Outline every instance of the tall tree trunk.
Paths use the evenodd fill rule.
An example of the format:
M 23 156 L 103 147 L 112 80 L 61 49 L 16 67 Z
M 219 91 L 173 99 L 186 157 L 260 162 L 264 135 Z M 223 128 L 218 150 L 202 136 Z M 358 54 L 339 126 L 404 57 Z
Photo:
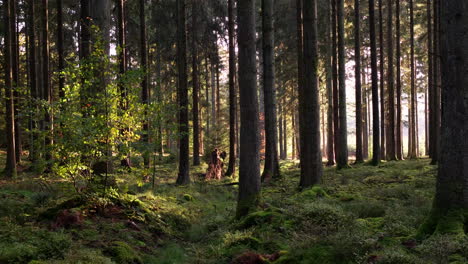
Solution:
M 149 74 L 147 44 L 146 30 L 145 7 L 145 0 L 139 0 L 140 22 L 140 55 L 141 67 L 144 72 L 143 78 L 141 83 L 142 101 L 147 107 L 149 104 Z M 150 135 L 148 114 L 146 111 L 145 115 L 145 119 L 143 122 L 143 135 L 142 139 L 148 146 L 150 142 Z M 145 150 L 143 154 L 144 164 L 144 168 L 149 168 L 150 164 L 150 154 L 149 150 Z
M 384 56 L 383 21 L 383 0 L 378 0 L 379 18 L 379 45 L 380 45 L 379 49 L 380 55 L 379 66 L 380 90 L 380 126 L 381 138 L 380 136 L 381 144 L 380 142 L 381 150 L 381 158 L 385 160 L 386 158 L 385 139 L 386 141 L 385 134 L 385 101 L 384 72 L 384 68 L 385 60 Z
M 229 46 L 229 162 L 227 171 L 225 176 L 230 176 L 234 174 L 235 170 L 236 162 L 236 123 L 237 105 L 235 84 L 236 70 L 235 48 L 234 15 L 234 0 L 228 0 L 228 24 Z
M 428 124 L 429 128 L 426 128 L 426 147 L 428 151 L 426 154 L 432 157 L 432 150 L 431 150 L 433 143 L 432 141 L 433 137 L 432 132 L 433 134 L 433 126 L 434 122 L 433 117 L 433 92 L 434 94 L 433 76 L 434 72 L 433 67 L 433 51 L 434 53 L 433 44 L 433 33 L 432 9 L 431 0 L 427 0 L 427 19 L 428 51 L 428 70 L 427 79 L 428 77 L 427 97 L 429 101 L 427 105 L 428 107 L 428 113 L 425 114 L 429 116 Z
M 347 128 L 347 115 L 346 92 L 346 71 L 345 66 L 346 62 L 345 49 L 344 13 L 344 0 L 338 0 L 337 8 L 338 26 L 338 46 L 339 90 L 339 150 L 337 162 L 337 166 L 339 169 L 348 167 L 348 156 L 347 135 L 348 137 Z
M 374 0 L 369 0 L 369 15 L 370 37 L 371 59 L 372 96 L 372 105 L 373 127 L 373 151 L 372 164 L 376 167 L 380 162 L 380 150 L 379 111 L 379 102 L 378 79 L 377 56 L 376 34 L 375 29 L 375 5 Z
M 57 44 L 58 60 L 59 82 L 59 95 L 60 99 L 65 97 L 65 92 L 64 88 L 65 84 L 65 80 L 64 75 L 60 73 L 64 70 L 65 67 L 64 54 L 63 23 L 63 0 L 57 0 L 57 35 Z
M 39 93 L 37 89 L 37 85 L 36 52 L 36 42 L 35 19 L 35 0 L 28 0 L 28 14 L 27 18 L 28 42 L 28 68 L 30 95 L 32 99 L 38 99 Z M 37 111 L 37 106 L 35 102 L 31 103 L 31 108 L 34 114 L 31 115 L 30 120 L 31 139 L 29 151 L 29 158 L 33 163 L 38 160 L 39 156 L 39 149 L 37 129 L 37 123 L 35 119 L 35 114 Z
M 200 136 L 199 113 L 199 98 L 198 61 L 198 51 L 197 36 L 198 30 L 197 26 L 198 20 L 197 18 L 198 14 L 197 5 L 197 1 L 192 0 L 192 86 L 193 84 L 192 98 L 193 102 L 192 103 L 193 129 L 193 165 L 196 166 L 200 165 Z
M 186 27 L 185 0 L 177 0 L 177 58 L 178 80 L 178 86 L 177 95 L 179 106 L 179 125 L 178 129 L 179 137 L 179 170 L 176 183 L 179 185 L 185 185 L 190 183 L 189 168 L 189 135 L 188 112 L 188 102 L 187 69 L 187 58 Z
M 91 34 L 90 29 L 91 25 L 90 20 L 90 0 L 81 0 L 80 3 L 80 24 L 81 28 L 80 33 L 80 45 L 79 54 L 80 60 L 83 60 L 89 57 L 91 52 Z M 119 19 L 119 26 L 120 24 L 120 17 Z
M 403 158 L 402 133 L 402 126 L 401 128 L 402 120 L 402 113 L 401 98 L 402 94 L 401 75 L 401 35 L 400 26 L 401 28 L 400 19 L 400 1 L 396 1 L 396 101 L 397 99 L 396 106 L 396 137 L 395 135 L 396 140 L 395 145 L 396 151 L 396 155 L 397 159 L 402 160 Z
M 356 163 L 360 163 L 364 162 L 363 155 L 363 135 L 362 128 L 363 124 L 362 107 L 362 98 L 361 75 L 361 56 L 360 21 L 360 7 L 359 0 L 355 0 L 354 13 L 355 13 L 354 28 L 355 32 L 354 36 L 355 46 L 355 89 L 356 111 Z
M 332 65 L 333 85 L 332 89 L 333 95 L 333 122 L 334 140 L 334 144 L 335 160 L 338 161 L 338 156 L 340 140 L 339 135 L 340 135 L 339 122 L 339 105 L 338 82 L 338 66 L 337 43 L 337 12 L 336 14 L 337 9 L 336 5 L 338 0 L 331 0 L 332 4 L 332 24 L 331 22 L 332 30 Z
M 51 99 L 52 93 L 51 94 L 50 75 L 50 66 L 49 62 L 50 58 L 49 45 L 48 37 L 49 33 L 48 14 L 48 0 L 42 0 L 42 16 L 41 14 L 42 22 L 42 38 L 41 42 L 42 54 L 42 74 L 43 88 L 42 86 L 43 95 L 42 99 L 47 103 L 51 103 Z M 52 119 L 49 110 L 45 110 L 44 121 L 43 119 L 44 124 L 43 128 L 46 133 L 45 140 L 45 158 L 48 163 L 49 161 L 48 167 L 51 166 L 50 162 L 52 158 L 49 148 L 53 141 L 52 138 Z
M 12 66 L 13 54 L 12 38 L 15 36 L 11 30 L 11 23 L 12 19 L 11 8 L 13 4 L 13 0 L 5 0 L 3 6 L 4 4 L 5 32 L 5 43 L 4 47 L 5 61 L 5 100 L 6 112 L 5 116 L 6 120 L 6 128 L 7 156 L 5 171 L 5 175 L 10 178 L 16 177 L 17 170 L 15 144 L 15 119 L 14 115 L 13 74 Z
M 238 1 L 238 19 L 239 83 L 240 105 L 241 112 L 240 139 L 240 156 L 239 179 L 239 192 L 237 210 L 237 217 L 245 216 L 257 206 L 259 199 L 260 188 L 259 147 L 260 142 L 259 137 L 259 115 L 256 81 L 256 51 L 255 42 L 256 38 L 255 7 L 255 0 Z
M 301 90 L 304 84 L 303 56 L 303 21 L 302 17 L 303 13 L 303 0 L 296 0 L 296 38 L 297 60 L 297 64 L 298 62 L 297 69 L 298 69 L 297 74 L 298 74 L 297 79 L 297 91 Z M 301 145 L 299 137 L 296 138 L 298 152 L 299 157 L 300 155 L 300 145 Z M 282 146 L 281 137 L 282 139 L 282 130 L 280 130 L 280 146 Z M 300 119 L 298 114 L 296 120 L 298 123 Z M 281 129 L 282 123 L 281 118 L 279 125 Z M 283 149 L 280 147 L 280 153 L 283 153 Z M 281 105 L 279 107 L 281 110 Z M 280 119 L 282 116 L 280 114 Z M 300 125 L 296 126 L 299 127 Z
M 425 145 L 425 154 L 423 155 L 428 156 L 429 154 L 429 146 L 428 131 L 429 127 L 428 129 L 428 92 L 427 89 L 424 94 L 424 121 Z
M 333 114 L 333 80 L 332 59 L 334 51 L 332 49 L 333 43 L 332 36 L 332 23 L 326 23 L 327 32 L 327 36 L 326 36 L 328 44 L 327 47 L 327 53 L 325 62 L 326 72 L 326 86 L 327 108 L 327 161 L 327 166 L 331 166 L 335 164 L 334 154 L 334 145 Z M 331 22 L 332 19 L 331 14 L 331 5 L 329 0 L 327 7 L 327 22 Z
M 387 24 L 387 40 L 388 62 L 388 70 L 387 89 L 388 111 L 387 109 L 388 120 L 386 130 L 386 156 L 387 160 L 396 160 L 395 143 L 395 97 L 394 84 L 393 45 L 393 0 L 387 0 L 387 9 L 388 13 Z
M 279 130 L 279 140 L 280 158 L 282 160 L 284 160 L 285 154 L 285 150 L 284 141 L 283 137 L 284 137 L 283 127 L 284 121 L 283 123 L 284 115 L 284 108 L 281 103 L 279 107 L 279 118 L 278 122 Z
M 127 58 L 126 54 L 127 52 L 126 43 L 125 12 L 124 14 L 125 8 L 124 0 L 118 0 L 118 4 L 117 8 L 118 12 L 118 45 L 120 49 L 120 53 L 118 54 L 119 68 L 119 73 L 121 76 L 125 74 L 127 67 Z M 122 98 L 126 97 L 127 92 L 122 81 L 119 84 L 120 91 Z M 124 98 L 122 104 L 125 109 L 125 100 Z
M 214 59 L 211 59 L 210 62 L 211 85 L 211 115 L 212 121 L 213 131 L 215 138 L 216 139 L 217 139 L 217 127 L 218 123 L 216 111 L 216 79 L 215 64 Z M 218 143 L 217 140 L 216 140 L 216 144 Z
M 436 233 L 449 233 L 456 236 L 464 236 L 466 232 L 466 222 L 464 217 L 468 206 L 467 186 L 468 176 L 468 139 L 468 85 L 468 51 L 465 46 L 468 41 L 468 6 L 464 0 L 440 1 L 440 48 L 442 87 L 442 121 L 440 143 L 440 154 L 435 198 L 430 216 L 420 229 L 420 236 L 422 237 Z
M 441 11 L 440 13 L 441 4 L 440 0 L 433 0 L 434 8 L 434 21 L 433 26 L 434 36 L 433 74 L 434 87 L 433 98 L 433 123 L 432 127 L 433 133 L 432 146 L 432 159 L 431 164 L 437 164 L 439 157 L 439 153 L 441 150 L 440 144 L 441 136 L 441 107 L 440 103 L 441 99 L 441 69 L 442 71 L 441 62 L 441 32 L 440 28 L 441 20 Z
M 410 122 L 409 126 L 410 134 L 410 142 L 411 142 L 408 155 L 410 159 L 417 158 L 416 145 L 416 99 L 415 74 L 415 68 L 414 33 L 414 15 L 413 0 L 409 0 L 410 16 L 410 47 L 411 81 L 410 104 Z
M 369 156 L 369 132 L 368 134 L 369 128 L 369 124 L 368 111 L 369 113 L 368 106 L 369 106 L 368 101 L 368 93 L 366 80 L 366 76 L 363 70 L 362 72 L 362 76 L 363 84 L 362 86 L 364 87 L 363 92 L 363 114 L 362 112 L 363 120 L 363 160 L 367 160 Z
M 304 1 L 303 16 L 304 48 L 303 52 L 304 58 L 303 62 L 304 78 L 303 88 L 299 90 L 300 132 L 300 164 L 301 168 L 300 187 L 306 188 L 319 183 L 323 173 L 322 162 L 322 157 L 320 147 L 320 115 L 318 78 L 318 59 L 317 36 L 317 4 L 315 0 Z
M 288 150 L 287 145 L 288 140 L 287 139 L 287 114 L 286 109 L 283 109 L 283 134 L 284 132 L 283 138 L 283 142 L 284 152 L 282 157 L 281 158 L 282 160 L 286 160 L 287 158 L 287 154 Z M 286 101 L 284 97 L 283 100 L 283 104 L 286 105 Z
M 209 108 L 210 108 L 209 94 L 210 88 L 210 81 L 208 64 L 208 56 L 205 56 L 204 62 L 205 66 L 205 90 L 206 110 L 206 138 L 208 139 L 210 135 L 210 125 L 212 125 L 210 112 Z M 207 150 L 210 151 L 212 150 Z
M 17 1 L 13 1 L 11 4 L 10 19 L 11 45 L 12 45 L 11 52 L 12 59 L 11 63 L 12 71 L 12 87 L 14 87 L 13 92 L 14 101 L 15 133 L 15 154 L 16 162 L 20 164 L 22 151 L 21 128 L 21 122 L 19 112 L 20 103 L 19 102 L 20 98 L 20 94 L 17 88 L 20 86 L 19 77 L 19 40 L 18 36 L 19 34 L 17 26 Z
M 267 181 L 272 178 L 276 178 L 280 176 L 278 157 L 278 151 L 277 144 L 278 138 L 276 126 L 277 126 L 276 105 L 275 69 L 274 58 L 274 20 L 273 16 L 274 12 L 274 0 L 262 0 L 262 15 L 263 65 L 263 84 L 265 112 L 265 136 L 266 140 L 265 153 L 265 163 L 262 175 L 262 181 Z

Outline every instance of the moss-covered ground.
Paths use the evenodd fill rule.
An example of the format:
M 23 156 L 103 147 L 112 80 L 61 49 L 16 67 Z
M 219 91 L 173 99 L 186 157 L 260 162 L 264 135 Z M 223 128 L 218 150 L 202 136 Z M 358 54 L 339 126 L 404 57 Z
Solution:
M 174 185 L 176 174 L 175 164 L 170 163 L 158 165 L 154 190 L 151 183 L 152 172 L 143 170 L 119 171 L 114 175 L 116 184 L 105 196 L 100 191 L 76 193 L 70 181 L 52 176 L 46 177 L 23 172 L 14 180 L 0 179 L 0 263 L 204 263 L 283 263 L 468 263 L 468 241 L 465 237 L 436 235 L 426 239 L 414 240 L 418 229 L 429 214 L 434 193 L 436 168 L 424 160 L 388 162 L 378 167 L 361 164 L 339 172 L 334 168 L 326 168 L 321 186 L 298 191 L 299 171 L 297 164 L 291 161 L 281 163 L 282 178 L 262 186 L 261 205 L 258 211 L 240 220 L 235 220 L 237 186 L 228 184 L 237 179 L 208 182 L 203 181 L 197 176 L 205 170 L 204 166 L 192 169 L 192 185 L 184 187 Z

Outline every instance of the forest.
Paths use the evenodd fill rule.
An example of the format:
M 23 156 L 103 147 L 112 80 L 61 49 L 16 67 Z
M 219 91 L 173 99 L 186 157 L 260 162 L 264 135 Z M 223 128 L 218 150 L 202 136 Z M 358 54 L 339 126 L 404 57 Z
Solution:
M 39 264 L 109 263 L 138 264 L 349 264 L 353 263 L 390 264 L 459 264 L 468 262 L 468 5 L 464 0 L 85 0 L 0 0 L 0 181 L 0 264 L 20 263 Z

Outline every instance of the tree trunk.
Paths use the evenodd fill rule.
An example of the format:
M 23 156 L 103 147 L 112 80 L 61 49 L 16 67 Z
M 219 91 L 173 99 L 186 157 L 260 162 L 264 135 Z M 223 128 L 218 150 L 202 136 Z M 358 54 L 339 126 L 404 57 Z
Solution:
M 124 75 L 126 71 L 127 67 L 126 44 L 126 39 L 125 16 L 124 11 L 125 9 L 124 0 L 119 0 L 117 8 L 118 12 L 118 44 L 120 51 L 118 55 L 119 67 L 119 74 Z M 125 98 L 127 93 L 125 87 L 121 81 L 119 84 L 120 91 L 122 98 Z M 125 108 L 125 102 L 122 102 L 122 104 Z M 125 99 L 122 100 L 125 101 Z
M 228 24 L 229 46 L 229 162 L 227 171 L 225 176 L 230 176 L 234 174 L 235 170 L 236 162 L 236 119 L 237 105 L 235 84 L 236 70 L 235 48 L 234 15 L 234 0 L 228 0 Z
M 177 58 L 178 80 L 178 86 L 177 95 L 179 106 L 179 124 L 178 128 L 179 138 L 179 170 L 176 183 L 179 185 L 185 185 L 190 183 L 189 168 L 189 135 L 188 112 L 188 97 L 187 74 L 187 58 L 186 27 L 185 0 L 177 0 Z
M 48 37 L 49 33 L 48 14 L 48 0 L 42 0 L 42 16 L 41 14 L 42 22 L 42 38 L 41 42 L 42 52 L 42 79 L 43 83 L 42 92 L 43 97 L 42 98 L 46 103 L 51 103 L 51 99 L 52 93 L 51 94 L 50 75 L 50 66 L 49 62 L 50 58 L 49 45 Z M 51 161 L 52 157 L 50 150 L 50 146 L 53 142 L 52 137 L 52 120 L 51 115 L 46 108 L 43 123 L 43 129 L 46 134 L 45 137 L 45 158 L 47 162 Z M 48 168 L 52 165 L 49 163 Z
M 380 142 L 381 150 L 381 158 L 385 160 L 386 158 L 385 139 L 386 141 L 385 134 L 385 102 L 384 71 L 384 66 L 385 62 L 384 53 L 383 25 L 383 0 L 378 0 L 379 18 L 379 40 L 380 48 L 379 46 L 380 58 L 379 62 L 380 92 L 380 126 L 381 138 L 380 136 L 381 144 Z
M 256 38 L 255 7 L 255 0 L 245 0 L 243 1 L 238 1 L 238 19 L 239 83 L 240 105 L 241 112 L 240 139 L 240 156 L 239 179 L 239 192 L 237 210 L 236 216 L 239 218 L 246 215 L 250 212 L 258 205 L 260 189 L 259 146 L 259 122 L 258 118 L 259 114 L 256 82 L 256 51 L 255 42 Z
M 339 106 L 338 83 L 338 67 L 337 44 L 337 22 L 336 5 L 338 0 L 331 0 L 332 4 L 332 43 L 331 48 L 332 46 L 332 63 L 333 85 L 333 122 L 334 140 L 334 144 L 335 160 L 338 161 L 340 140 L 339 137 L 340 133 L 339 124 Z
M 433 78 L 434 71 L 433 66 L 433 51 L 434 53 L 433 44 L 432 9 L 431 0 L 427 0 L 427 19 L 428 51 L 428 71 L 427 76 L 428 80 L 427 93 L 428 104 L 426 101 L 426 106 L 428 107 L 426 115 L 428 115 L 428 128 L 426 125 L 426 144 L 427 152 L 426 154 L 430 157 L 432 157 L 432 152 L 431 147 L 432 149 L 433 127 L 434 122 L 433 117 L 433 95 L 434 91 Z
M 402 133 L 402 126 L 401 128 L 402 120 L 402 113 L 401 98 L 402 94 L 401 75 L 401 47 L 400 40 L 401 42 L 400 19 L 400 1 L 396 1 L 396 101 L 397 99 L 396 106 L 396 114 L 397 112 L 396 121 L 396 143 L 395 141 L 396 155 L 397 159 L 402 160 L 403 158 Z
M 276 178 L 280 176 L 278 157 L 278 150 L 277 145 L 278 137 L 277 133 L 276 98 L 274 52 L 274 20 L 273 16 L 274 12 L 274 5 L 273 0 L 262 0 L 262 15 L 263 65 L 263 81 L 265 121 L 265 136 L 266 140 L 265 151 L 265 163 L 262 175 L 262 181 L 267 181 L 272 178 Z
M 372 164 L 376 167 L 380 162 L 380 141 L 379 106 L 379 102 L 378 79 L 377 54 L 375 24 L 375 7 L 374 0 L 369 0 L 369 21 L 370 31 L 371 65 L 372 99 L 373 132 L 373 151 Z
M 363 155 L 363 135 L 362 128 L 363 124 L 362 107 L 362 98 L 361 75 L 361 56 L 360 21 L 360 7 L 359 0 L 355 0 L 354 13 L 355 13 L 354 28 L 355 32 L 354 36 L 355 46 L 355 89 L 356 111 L 356 163 L 360 163 L 364 162 Z
M 367 160 L 369 156 L 369 135 L 368 130 L 369 132 L 368 125 L 369 127 L 368 108 L 369 104 L 368 103 L 368 94 L 366 80 L 366 76 L 363 70 L 362 73 L 362 78 L 363 84 L 362 86 L 364 87 L 363 92 L 363 114 L 362 112 L 363 120 L 363 160 Z
M 65 65 L 64 56 L 64 46 L 63 41 L 64 43 L 63 34 L 63 0 L 57 0 L 57 44 L 58 60 L 59 82 L 59 97 L 64 99 L 65 95 L 65 89 L 64 91 L 65 81 L 64 77 L 61 73 L 64 69 Z
M 302 89 L 299 90 L 299 103 L 300 119 L 299 123 L 300 129 L 300 164 L 301 168 L 300 187 L 305 188 L 312 186 L 319 183 L 321 179 L 323 171 L 322 164 L 322 157 L 320 147 L 320 115 L 318 77 L 318 59 L 317 36 L 317 4 L 315 0 L 310 1 L 304 1 L 303 16 L 304 48 L 303 53 L 304 57 L 303 60 L 304 80 Z
M 30 95 L 32 99 L 38 99 L 39 93 L 37 89 L 37 80 L 36 57 L 36 42 L 35 19 L 35 0 L 28 0 L 28 15 L 27 19 L 28 39 L 28 75 L 30 91 Z M 29 158 L 33 163 L 39 159 L 39 149 L 37 127 L 37 123 L 34 116 L 37 111 L 37 105 L 33 102 L 31 105 L 31 109 L 33 112 L 32 117 L 30 117 L 30 121 L 31 139 L 29 151 Z
M 419 236 L 423 237 L 427 235 L 446 233 L 460 237 L 464 237 L 466 233 L 466 223 L 465 219 L 468 206 L 467 186 L 468 176 L 468 138 L 468 85 L 468 51 L 465 46 L 468 41 L 468 7 L 465 0 L 454 0 L 452 1 L 440 1 L 440 48 L 442 87 L 442 121 L 440 143 L 440 151 L 436 193 L 431 214 L 420 229 Z
M 146 30 L 145 7 L 145 0 L 139 0 L 140 22 L 140 54 L 141 68 L 143 69 L 144 73 L 141 84 L 142 99 L 142 103 L 148 106 L 149 104 L 149 69 L 148 64 L 147 43 Z M 142 140 L 145 144 L 149 145 L 150 141 L 149 140 L 150 136 L 149 125 L 148 114 L 146 111 L 145 115 L 145 119 L 143 122 L 143 133 Z M 144 168 L 149 168 L 150 164 L 150 155 L 149 150 L 145 150 L 143 154 L 144 164 Z
M 16 162 L 20 163 L 21 159 L 22 149 L 21 130 L 20 109 L 19 110 L 20 105 L 19 101 L 20 97 L 20 94 L 17 88 L 21 87 L 20 86 L 19 77 L 19 42 L 17 24 L 17 1 L 13 1 L 11 4 L 10 18 L 11 46 L 11 56 L 12 78 L 13 76 L 12 82 L 14 102 L 15 132 L 15 154 Z
M 327 23 L 326 26 L 327 29 L 326 36 L 328 44 L 327 47 L 327 53 L 325 62 L 326 72 L 326 86 L 327 108 L 327 160 L 327 166 L 331 166 L 335 164 L 334 154 L 334 146 L 333 115 L 333 72 L 332 65 L 331 61 L 333 56 L 334 51 L 332 49 L 333 43 L 331 33 L 332 35 L 332 23 Z M 327 22 L 331 22 L 331 7 L 330 2 L 328 2 L 327 9 Z
M 416 97 L 415 76 L 415 72 L 414 35 L 414 15 L 413 0 L 409 0 L 410 16 L 410 47 L 411 81 L 410 104 L 410 122 L 409 126 L 410 134 L 410 141 L 411 143 L 409 147 L 409 152 L 408 156 L 411 160 L 417 158 L 416 145 Z
M 433 132 L 432 145 L 432 159 L 431 164 L 437 164 L 439 157 L 439 153 L 441 150 L 440 144 L 441 136 L 441 107 L 440 103 L 441 99 L 441 48 L 440 44 L 441 32 L 440 30 L 441 12 L 440 13 L 441 4 L 439 0 L 434 0 L 434 23 L 433 28 L 434 34 L 434 38 L 433 77 L 434 84 L 433 101 L 433 123 L 432 127 Z
M 393 0 L 387 0 L 387 8 L 388 12 L 387 25 L 387 30 L 388 70 L 387 88 L 388 112 L 387 110 L 388 120 L 386 130 L 386 156 L 387 160 L 396 160 L 395 143 L 395 97 L 394 84 L 393 45 Z
M 279 141 L 280 155 L 280 159 L 283 160 L 285 159 L 285 152 L 284 139 L 284 134 L 283 130 L 284 130 L 283 126 L 284 122 L 283 123 L 284 115 L 284 108 L 281 103 L 279 107 L 279 118 L 278 122 L 279 130 Z
M 193 103 L 192 105 L 193 127 L 193 165 L 196 166 L 200 165 L 200 136 L 199 113 L 199 98 L 198 61 L 198 53 L 197 34 L 198 30 L 197 28 L 198 18 L 197 20 L 198 10 L 196 9 L 197 1 L 192 0 L 192 83 L 193 87 L 192 96 Z
M 338 26 L 338 48 L 339 92 L 339 151 L 338 155 L 337 164 L 338 169 L 344 168 L 348 167 L 348 162 L 347 135 L 348 137 L 347 128 L 347 115 L 346 92 L 346 71 L 345 66 L 346 62 L 345 49 L 344 13 L 344 0 L 338 0 L 337 8 Z
M 79 54 L 80 60 L 84 60 L 84 59 L 88 58 L 91 52 L 91 38 L 90 25 L 91 27 L 90 20 L 90 0 L 81 0 L 80 3 L 81 3 L 80 8 L 80 24 L 81 28 L 80 33 L 80 45 Z M 120 16 L 119 18 L 119 26 L 120 24 Z
M 12 178 L 16 177 L 17 170 L 16 163 L 15 138 L 15 123 L 14 110 L 13 79 L 12 62 L 13 58 L 12 39 L 15 36 L 11 30 L 11 7 L 13 4 L 13 0 L 5 0 L 4 3 L 5 33 L 5 43 L 4 47 L 5 61 L 5 100 L 6 112 L 5 116 L 6 120 L 6 127 L 7 157 L 5 171 L 6 177 Z

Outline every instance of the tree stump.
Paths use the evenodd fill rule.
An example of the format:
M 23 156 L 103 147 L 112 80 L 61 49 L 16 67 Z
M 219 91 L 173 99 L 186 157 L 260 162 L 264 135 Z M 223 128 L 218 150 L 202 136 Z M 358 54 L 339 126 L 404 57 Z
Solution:
M 220 180 L 224 175 L 223 166 L 224 168 L 224 163 L 223 161 L 226 156 L 226 152 L 221 152 L 217 149 L 215 149 L 211 152 L 209 164 L 205 178 L 207 180 Z

